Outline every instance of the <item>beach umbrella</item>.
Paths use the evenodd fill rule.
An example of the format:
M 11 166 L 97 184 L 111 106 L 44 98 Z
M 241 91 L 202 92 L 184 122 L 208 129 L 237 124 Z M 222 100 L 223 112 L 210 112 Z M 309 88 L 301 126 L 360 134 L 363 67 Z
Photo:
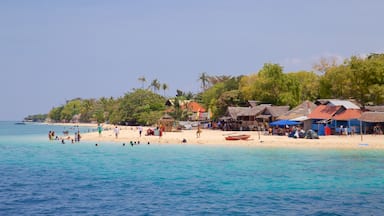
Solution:
M 297 121 L 287 120 L 279 120 L 277 121 L 272 122 L 268 125 L 273 126 L 283 126 L 287 125 L 289 126 L 294 125 L 298 125 L 301 123 Z

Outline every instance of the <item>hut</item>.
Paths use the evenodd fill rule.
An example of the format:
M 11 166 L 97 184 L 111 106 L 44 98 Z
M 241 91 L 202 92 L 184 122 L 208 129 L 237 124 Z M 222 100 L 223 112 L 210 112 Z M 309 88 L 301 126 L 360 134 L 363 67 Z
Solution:
M 159 119 L 158 124 L 161 128 L 162 127 L 164 132 L 171 132 L 173 128 L 175 120 L 174 120 L 170 115 L 166 114 L 164 115 Z
M 363 112 L 360 118 L 359 119 L 362 123 L 362 129 L 364 133 L 377 134 L 381 134 L 383 133 L 384 123 L 384 112 Z

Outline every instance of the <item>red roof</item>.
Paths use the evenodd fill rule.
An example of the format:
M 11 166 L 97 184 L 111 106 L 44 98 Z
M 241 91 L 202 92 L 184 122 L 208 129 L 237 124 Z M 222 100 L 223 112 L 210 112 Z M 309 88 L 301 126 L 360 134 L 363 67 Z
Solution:
M 320 105 L 316 107 L 308 116 L 309 119 L 331 119 L 335 114 L 341 107 L 342 106 L 334 106 Z
M 187 103 L 187 107 L 188 111 L 195 112 L 206 112 L 203 106 L 196 102 L 192 101 L 192 102 Z
M 336 115 L 332 118 L 335 120 L 344 120 L 357 119 L 361 117 L 361 115 L 362 111 L 358 109 L 348 109 L 344 111 L 339 114 Z

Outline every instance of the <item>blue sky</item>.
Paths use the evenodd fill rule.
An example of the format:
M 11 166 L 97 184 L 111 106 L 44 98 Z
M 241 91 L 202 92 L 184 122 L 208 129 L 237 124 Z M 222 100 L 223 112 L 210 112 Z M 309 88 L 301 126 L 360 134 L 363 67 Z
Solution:
M 308 70 L 322 57 L 336 57 L 342 59 L 355 55 L 383 52 L 384 27 L 382 28 L 384 1 L 376 0 L 321 0 L 316 1 L 302 0 L 196 0 L 192 1 L 162 0 L 125 1 L 121 0 L 68 0 L 64 1 L 44 0 L 0 0 L 0 71 L 1 75 L 0 96 L 0 120 L 20 120 L 29 114 L 46 113 L 53 107 L 64 104 L 66 99 L 81 98 L 119 97 L 135 88 L 141 87 L 138 77 L 145 76 L 148 85 L 154 78 L 170 86 L 165 95 L 174 96 L 177 89 L 195 92 L 199 91 L 198 75 L 204 71 L 210 75 L 247 75 L 258 72 L 265 63 L 277 63 L 283 66 L 285 72 Z

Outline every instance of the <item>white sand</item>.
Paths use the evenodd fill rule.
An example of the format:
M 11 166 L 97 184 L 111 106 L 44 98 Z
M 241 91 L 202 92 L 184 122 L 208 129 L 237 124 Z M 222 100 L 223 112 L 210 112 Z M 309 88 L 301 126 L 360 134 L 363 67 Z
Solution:
M 92 125 L 88 124 L 84 126 L 90 126 L 94 127 L 96 132 L 82 134 L 82 141 L 93 141 L 96 143 L 114 143 L 118 144 L 135 142 L 156 144 L 182 144 L 182 140 L 186 139 L 188 144 L 215 145 L 242 146 L 272 147 L 297 148 L 315 148 L 338 149 L 359 149 L 363 148 L 384 149 L 384 135 L 364 135 L 362 138 L 360 135 L 348 136 L 320 136 L 320 139 L 299 139 L 289 138 L 286 136 L 272 136 L 261 134 L 256 131 L 246 131 L 242 132 L 238 131 L 226 131 L 206 129 L 202 129 L 202 132 L 199 138 L 196 137 L 196 130 L 185 130 L 178 132 L 166 132 L 161 136 L 145 136 L 148 127 L 143 127 L 143 132 L 141 138 L 139 135 L 139 131 L 137 127 L 127 126 L 118 126 L 120 130 L 118 138 L 116 140 L 113 129 L 114 125 L 103 125 L 104 129 L 100 137 L 96 130 L 97 126 L 96 124 Z M 230 141 L 224 139 L 229 135 L 237 135 L 239 134 L 247 134 L 252 136 L 247 140 Z

